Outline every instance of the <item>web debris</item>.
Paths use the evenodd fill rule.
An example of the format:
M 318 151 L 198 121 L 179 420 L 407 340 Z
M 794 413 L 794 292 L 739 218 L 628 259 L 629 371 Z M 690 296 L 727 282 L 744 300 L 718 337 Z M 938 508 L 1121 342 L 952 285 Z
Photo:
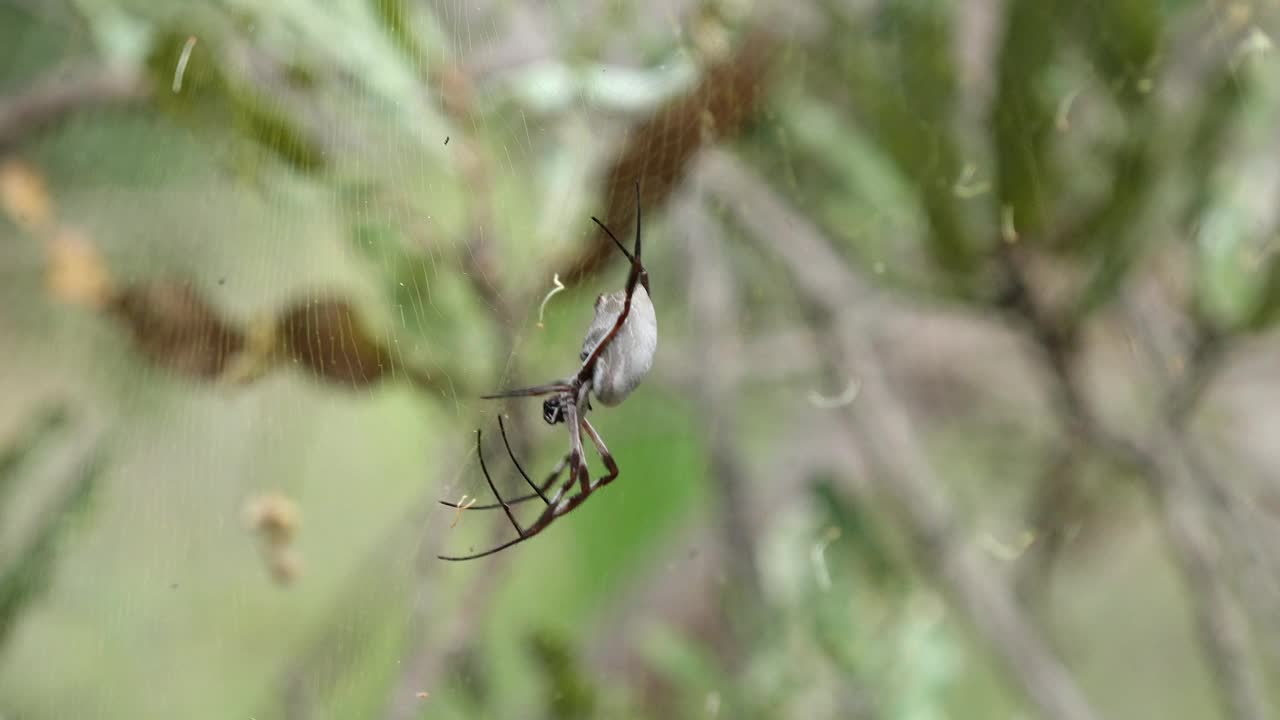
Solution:
M 181 91 L 184 74 L 192 51 L 197 42 L 196 36 L 189 36 L 183 48 L 176 65 L 174 77 L 172 85 L 172 92 L 176 94 Z
M 825 396 L 813 390 L 809 390 L 808 399 L 813 406 L 822 409 L 832 409 L 845 406 L 853 402 L 860 390 L 861 384 L 854 379 L 849 381 L 844 390 L 838 396 Z
M 553 277 L 554 286 L 544 297 L 539 307 L 539 312 L 537 324 L 538 329 L 544 328 L 543 318 L 546 305 L 553 296 L 566 289 L 559 279 L 558 272 Z

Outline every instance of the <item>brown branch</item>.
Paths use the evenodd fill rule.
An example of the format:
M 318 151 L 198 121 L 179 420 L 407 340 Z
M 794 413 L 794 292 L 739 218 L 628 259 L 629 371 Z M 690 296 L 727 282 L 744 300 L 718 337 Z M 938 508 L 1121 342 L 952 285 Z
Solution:
M 1133 293 L 1123 303 L 1122 310 L 1154 374 L 1165 387 L 1162 410 L 1174 442 L 1185 454 L 1198 491 L 1208 503 L 1216 531 L 1243 574 L 1244 587 L 1237 588 L 1237 595 L 1250 614 L 1267 625 L 1272 632 L 1267 636 L 1271 641 L 1259 641 L 1273 663 L 1280 658 L 1280 646 L 1276 642 L 1280 628 L 1280 574 L 1270 549 L 1272 542 L 1267 531 L 1259 526 L 1256 507 L 1238 496 L 1237 490 L 1214 472 L 1210 464 L 1203 441 L 1194 434 L 1189 426 L 1202 398 L 1212 385 L 1231 349 L 1228 339 L 1205 327 L 1196 328 L 1190 343 L 1190 358 L 1183 372 L 1175 378 L 1165 359 L 1181 352 L 1172 339 L 1170 331 L 1158 332 L 1161 324 L 1153 319 L 1159 308 L 1140 293 Z
M 767 89 L 767 75 L 779 48 L 779 42 L 767 30 L 754 30 L 745 36 L 734 53 L 709 65 L 696 86 L 658 109 L 628 133 L 627 139 L 605 173 L 605 223 L 612 227 L 627 227 L 633 222 L 635 209 L 634 187 L 640 181 L 642 206 L 649 212 L 656 210 L 684 178 L 693 159 L 701 149 L 736 135 L 757 110 Z M 613 246 L 602 231 L 593 228 L 586 243 L 557 265 L 566 284 L 572 285 L 599 272 L 614 253 Z
M 78 69 L 69 73 L 59 73 L 40 80 L 22 94 L 0 99 L 0 154 L 11 150 L 35 133 L 48 129 L 79 111 L 106 106 L 122 105 L 145 99 L 150 93 L 149 87 L 136 73 L 95 67 Z
M 1227 710 L 1237 720 L 1261 720 L 1269 716 L 1262 686 L 1252 667 L 1246 626 L 1237 609 L 1226 582 L 1218 571 L 1221 562 L 1219 548 L 1197 501 L 1197 480 L 1194 464 L 1179 441 L 1179 434 L 1164 418 L 1158 421 L 1143 455 L 1148 488 L 1163 514 L 1168 539 L 1185 579 L 1185 583 L 1194 603 L 1198 633 Z
M 1025 513 L 1028 526 L 1035 540 L 1017 560 L 1015 582 L 1019 596 L 1029 605 L 1044 600 L 1054 566 L 1070 537 L 1070 528 L 1088 514 L 1092 508 L 1090 499 L 1079 481 L 1079 455 L 1084 446 L 1084 440 L 1073 441 L 1069 440 L 1052 450 L 1038 480 L 1034 481 L 1032 495 Z
M 1079 484 L 1076 470 L 1078 450 L 1090 446 L 1094 433 L 1085 411 L 1085 401 L 1075 384 L 1061 381 L 1069 376 L 1078 351 L 1078 329 L 1064 316 L 1053 316 L 1036 301 L 1028 282 L 1020 247 L 1007 243 L 999 243 L 996 250 L 1004 276 L 1004 293 L 996 302 L 1021 322 L 1022 329 L 1033 338 L 1055 380 L 1049 387 L 1055 416 L 1062 425 L 1065 437 L 1045 466 L 1030 504 L 1031 525 L 1037 540 L 1019 560 L 1016 583 L 1020 596 L 1025 600 L 1032 600 L 1048 575 L 1065 539 L 1070 521 L 1088 502 Z
M 876 489 L 893 500 L 899 523 L 907 533 L 917 557 L 995 653 L 1032 703 L 1052 720 L 1084 720 L 1098 717 L 1071 674 L 1017 604 L 1013 590 L 966 538 L 942 492 L 942 482 L 928 461 L 911 419 L 890 388 L 882 372 L 878 352 L 866 341 L 865 333 L 851 332 L 839 323 L 831 324 L 830 361 L 862 383 L 858 399 L 841 409 L 843 421 L 868 462 Z M 796 292 L 828 318 L 837 318 L 864 302 L 869 292 L 815 227 L 798 217 L 760 181 L 724 153 L 708 153 L 698 172 L 715 195 L 735 212 L 754 240 L 774 253 L 795 282 Z

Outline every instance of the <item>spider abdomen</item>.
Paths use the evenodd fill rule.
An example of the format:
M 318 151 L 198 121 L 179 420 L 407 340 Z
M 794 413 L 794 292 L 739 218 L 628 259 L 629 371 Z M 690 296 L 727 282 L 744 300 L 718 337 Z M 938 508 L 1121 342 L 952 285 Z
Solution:
M 629 314 L 617 333 L 599 357 L 592 376 L 592 390 L 601 403 L 607 406 L 614 406 L 622 402 L 643 380 L 652 367 L 657 345 L 657 329 L 656 314 L 649 295 L 642 285 L 637 285 L 633 295 Z M 595 315 L 583 346 L 584 356 L 590 354 L 616 322 L 625 301 L 625 290 L 600 296 L 596 304 Z

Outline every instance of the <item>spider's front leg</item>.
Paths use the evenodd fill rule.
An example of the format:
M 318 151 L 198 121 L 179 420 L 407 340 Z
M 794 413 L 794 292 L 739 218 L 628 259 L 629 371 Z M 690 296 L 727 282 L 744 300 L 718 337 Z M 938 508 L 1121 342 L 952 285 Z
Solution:
M 546 494 L 568 465 L 570 459 L 567 454 L 556 464 L 541 485 L 535 485 L 515 455 L 506 432 L 503 418 L 499 414 L 498 422 L 505 448 L 512 463 L 525 482 L 533 489 L 533 493 L 492 504 L 478 505 L 474 504 L 474 500 L 469 504 L 444 500 L 438 501 L 444 506 L 459 509 L 484 510 L 501 508 L 505 505 L 513 505 L 535 499 L 541 499 L 546 506 L 551 504 Z

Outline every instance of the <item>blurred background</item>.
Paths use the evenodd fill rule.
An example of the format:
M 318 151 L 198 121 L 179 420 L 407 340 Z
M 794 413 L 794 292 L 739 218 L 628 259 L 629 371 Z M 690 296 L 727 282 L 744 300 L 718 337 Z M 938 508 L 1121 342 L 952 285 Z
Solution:
M 1280 316 L 1280 66 L 1271 46 L 1280 9 L 1273 0 L 675 0 L 659 2 L 0 0 L 0 718 L 868 718 L 1162 718 L 1260 720 L 1280 709 L 1280 442 L 1280 372 L 1272 327 Z M 596 295 L 623 287 L 627 262 L 589 220 L 595 214 L 631 242 L 638 184 L 660 337 L 655 370 L 624 404 L 591 413 L 621 468 L 621 478 L 531 541 L 480 561 L 440 562 L 516 536 L 480 472 L 476 441 L 503 496 L 527 493 L 497 430 L 501 413 L 519 465 L 540 480 L 568 449 L 564 425 L 546 426 L 538 400 L 483 401 L 482 393 L 557 379 L 573 370 Z M 516 506 L 524 524 L 538 516 L 537 502 Z

